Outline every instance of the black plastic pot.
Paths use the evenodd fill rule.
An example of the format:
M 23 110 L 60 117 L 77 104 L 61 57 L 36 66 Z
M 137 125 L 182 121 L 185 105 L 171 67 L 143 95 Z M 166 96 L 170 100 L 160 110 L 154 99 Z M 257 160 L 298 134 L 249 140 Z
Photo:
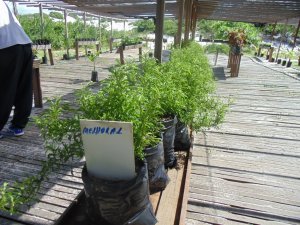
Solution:
M 255 52 L 254 55 L 257 56 L 257 52 Z
M 190 149 L 191 143 L 189 132 L 189 131 L 186 125 L 179 120 L 178 121 L 176 125 L 176 130 L 175 134 L 174 147 L 175 151 L 187 151 Z
M 285 66 L 287 61 L 285 60 L 282 61 L 282 66 Z
M 281 64 L 281 59 L 277 59 L 277 64 Z
M 88 219 L 94 224 L 108 224 L 99 222 L 105 220 L 106 221 L 111 224 L 116 225 L 153 225 L 157 223 L 149 198 L 148 175 L 147 163 L 143 163 L 138 165 L 136 170 L 137 174 L 135 178 L 128 180 L 115 181 L 113 180 L 106 180 L 92 176 L 88 172 L 85 165 L 82 171 L 82 177 L 86 198 Z
M 269 58 L 269 55 L 266 55 L 266 60 L 270 59 Z
M 42 59 L 42 64 L 47 64 L 48 62 L 48 60 L 46 56 L 43 56 Z
M 65 60 L 69 60 L 69 58 L 67 54 L 63 54 L 63 59 Z
M 263 57 L 264 55 L 265 54 L 261 54 L 260 57 Z
M 162 122 L 164 126 L 163 131 L 163 144 L 164 148 L 165 166 L 167 168 L 172 168 L 176 167 L 177 163 L 177 159 L 175 155 L 174 148 L 175 131 L 175 127 L 177 122 L 177 118 L 176 116 L 172 119 L 164 119 Z
M 93 82 L 98 82 L 98 72 L 96 71 L 92 71 L 91 80 Z
M 164 190 L 169 182 L 169 178 L 166 172 L 164 164 L 165 163 L 164 156 L 164 152 L 163 143 L 162 141 L 155 146 L 147 148 L 144 150 L 145 154 L 145 158 L 147 162 L 148 166 L 149 185 L 150 193 L 150 194 Z
M 293 62 L 289 61 L 287 63 L 287 67 L 291 67 L 292 63 Z

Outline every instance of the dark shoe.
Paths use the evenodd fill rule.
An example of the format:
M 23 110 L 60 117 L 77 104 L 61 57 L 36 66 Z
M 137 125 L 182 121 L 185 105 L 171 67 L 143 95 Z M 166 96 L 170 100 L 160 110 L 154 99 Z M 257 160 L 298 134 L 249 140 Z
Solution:
M 11 126 L 8 128 L 8 131 L 14 135 L 15 136 L 20 136 L 24 135 L 24 130 L 21 128 L 19 128 Z

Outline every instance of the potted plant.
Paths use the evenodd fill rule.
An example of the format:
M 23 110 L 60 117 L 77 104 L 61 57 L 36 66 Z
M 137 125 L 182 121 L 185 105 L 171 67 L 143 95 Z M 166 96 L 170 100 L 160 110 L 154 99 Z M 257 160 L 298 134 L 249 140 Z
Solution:
M 231 51 L 235 54 L 239 54 L 241 53 L 241 49 L 244 44 L 246 44 L 246 35 L 244 31 L 242 30 L 236 30 L 238 31 L 233 31 L 229 32 L 228 38 L 229 36 L 229 40 L 228 42 L 231 47 Z
M 98 50 L 97 52 L 93 53 L 95 52 L 89 52 L 91 53 L 87 55 L 89 60 L 93 63 L 93 70 L 91 76 L 91 81 L 96 82 L 98 82 L 98 72 L 96 70 L 96 66 L 95 68 L 96 62 L 97 57 L 101 54 L 100 53 Z

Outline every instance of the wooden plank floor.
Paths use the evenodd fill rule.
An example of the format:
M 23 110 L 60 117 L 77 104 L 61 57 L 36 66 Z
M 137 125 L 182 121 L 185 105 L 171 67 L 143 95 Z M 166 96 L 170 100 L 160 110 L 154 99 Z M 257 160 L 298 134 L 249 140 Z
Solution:
M 10 225 L 14 224 L 16 225 L 27 224 L 52 225 L 56 223 L 76 199 L 83 187 L 81 176 L 81 169 L 84 163 L 79 160 L 66 165 L 59 171 L 51 175 L 50 179 L 42 184 L 42 187 L 38 194 L 38 201 L 27 206 L 22 207 L 19 214 L 13 215 L 0 211 L 0 224 Z M 0 185 L 4 182 L 12 182 L 37 173 L 41 167 L 41 163 L 45 160 L 45 153 L 43 147 L 43 141 L 39 134 L 39 130 L 31 121 L 25 131 L 25 135 L 21 137 L 6 137 L 0 140 Z M 94 66 L 85 58 L 80 58 L 80 60 L 56 61 L 54 66 L 41 65 L 41 84 L 44 103 L 47 98 L 51 98 L 55 96 L 63 96 L 63 99 L 71 101 L 73 97 L 74 90 L 82 88 L 82 86 L 88 83 L 91 77 L 91 72 Z M 97 62 L 97 67 L 99 79 L 104 79 L 109 75 L 108 68 L 115 64 L 115 60 L 119 58 L 119 54 L 111 53 L 101 55 Z M 126 59 L 138 59 L 138 49 L 133 49 L 124 52 Z M 32 116 L 39 114 L 43 109 L 33 108 Z M 48 108 L 47 104 L 43 107 Z
M 186 221 L 187 225 L 207 224 L 300 224 L 300 82 L 280 72 L 271 70 L 247 57 L 242 57 L 242 60 L 239 77 L 230 78 L 228 69 L 222 74 L 222 68 L 215 69 L 218 78 L 218 94 L 224 98 L 229 97 L 234 101 L 226 118 L 226 122 L 218 129 L 213 129 L 195 135 L 187 212 Z M 227 67 L 227 58 L 222 56 L 219 60 L 219 66 Z

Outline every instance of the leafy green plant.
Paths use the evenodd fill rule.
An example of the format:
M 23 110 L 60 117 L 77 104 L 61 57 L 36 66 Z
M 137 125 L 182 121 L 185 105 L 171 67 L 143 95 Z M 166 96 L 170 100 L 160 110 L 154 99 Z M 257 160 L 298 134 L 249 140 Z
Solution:
M 90 52 L 92 53 L 88 54 L 88 58 L 93 64 L 93 69 L 94 67 L 93 71 L 96 71 L 96 65 L 95 67 L 96 63 L 96 60 L 99 55 L 100 55 L 100 51 L 96 51 L 98 52 L 93 53 L 95 52 Z

